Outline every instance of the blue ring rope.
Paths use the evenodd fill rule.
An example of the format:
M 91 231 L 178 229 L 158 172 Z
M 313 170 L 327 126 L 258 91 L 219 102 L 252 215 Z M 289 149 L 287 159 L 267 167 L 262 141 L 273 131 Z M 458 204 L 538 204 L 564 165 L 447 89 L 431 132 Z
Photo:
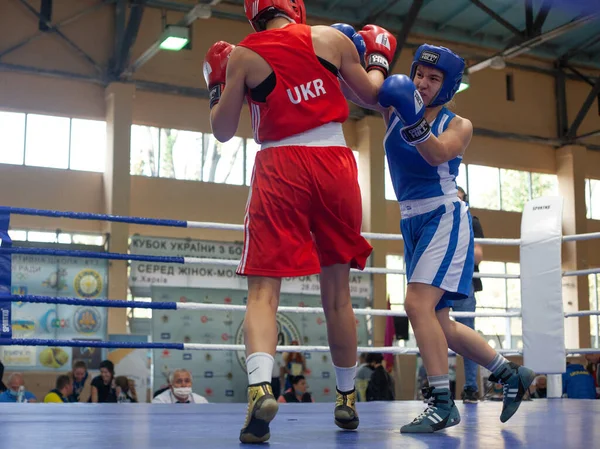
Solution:
M 40 209 L 0 206 L 0 213 L 9 213 L 23 215 L 41 216 L 58 218 L 62 217 L 66 218 L 86 220 L 103 220 L 111 222 L 116 222 L 136 224 L 160 226 L 179 227 L 187 228 L 188 222 L 183 220 L 161 219 L 121 216 L 115 215 L 62 211 L 57 211 Z
M 57 297 L 33 295 L 9 295 L 7 296 L 0 296 L 0 299 L 14 302 L 33 303 L 56 304 L 75 306 L 104 307 L 125 308 L 138 308 L 162 310 L 177 310 L 177 303 L 173 302 L 151 302 L 153 303 L 138 301 L 115 300 L 103 299 L 86 299 L 63 297 Z
M 11 248 L 0 248 L 0 254 L 16 254 L 39 255 L 66 257 L 75 257 L 99 259 L 118 260 L 130 260 L 146 262 L 166 263 L 185 264 L 185 258 L 177 256 L 162 256 L 140 255 L 105 252 L 99 252 L 75 250 L 60 250 L 37 248 L 9 247 Z
M 40 339 L 0 339 L 0 346 L 38 346 L 61 347 L 85 347 L 108 348 L 154 349 L 161 349 L 184 350 L 184 343 L 159 343 L 137 342 L 116 342 L 96 341 L 74 340 Z

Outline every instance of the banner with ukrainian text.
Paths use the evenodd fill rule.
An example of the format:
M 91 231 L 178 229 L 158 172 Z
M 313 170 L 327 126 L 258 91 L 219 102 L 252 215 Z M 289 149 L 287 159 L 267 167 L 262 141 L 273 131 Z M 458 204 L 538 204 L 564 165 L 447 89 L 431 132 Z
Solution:
M 246 278 L 235 275 L 235 267 L 227 267 L 216 265 L 184 265 L 138 262 L 133 261 L 131 265 L 129 284 L 133 295 L 137 297 L 149 297 L 154 286 L 217 288 L 240 290 L 247 290 Z M 130 250 L 131 254 L 138 254 L 168 256 L 180 256 L 234 260 L 239 260 L 242 253 L 242 242 L 221 242 L 153 237 L 134 235 L 131 239 Z M 319 275 L 294 278 L 285 278 L 282 284 L 282 293 L 317 295 L 320 294 Z M 370 274 L 352 272 L 351 277 L 351 295 L 355 297 L 372 298 L 372 279 Z

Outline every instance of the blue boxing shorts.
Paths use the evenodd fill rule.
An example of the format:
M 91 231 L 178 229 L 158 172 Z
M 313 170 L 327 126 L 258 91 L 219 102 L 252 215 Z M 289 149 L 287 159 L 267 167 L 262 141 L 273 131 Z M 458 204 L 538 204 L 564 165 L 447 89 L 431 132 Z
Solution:
M 451 307 L 452 301 L 466 298 L 470 291 L 474 269 L 474 239 L 471 216 L 468 206 L 453 194 L 421 200 L 402 201 L 400 205 L 402 218 L 400 225 L 404 243 L 404 253 L 408 283 L 422 283 L 437 287 L 445 291 L 435 310 Z

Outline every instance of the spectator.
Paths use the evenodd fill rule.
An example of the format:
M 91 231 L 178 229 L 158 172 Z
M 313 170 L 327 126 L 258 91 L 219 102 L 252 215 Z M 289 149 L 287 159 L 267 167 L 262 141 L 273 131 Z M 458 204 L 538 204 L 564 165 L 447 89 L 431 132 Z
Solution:
M 137 395 L 134 382 L 129 379 L 125 376 L 117 376 L 115 379 L 116 390 L 117 400 L 120 403 L 138 403 Z
M 355 382 L 355 386 L 357 394 L 357 400 L 360 402 L 366 402 L 366 392 L 371 376 L 373 372 L 373 368 L 366 362 L 368 354 L 363 352 L 359 357 L 359 365 L 357 369 L 356 377 Z
M 81 361 L 78 361 L 73 364 L 72 379 L 73 377 L 73 391 L 68 398 L 69 402 L 88 402 L 91 397 L 91 380 L 85 362 Z
M 301 353 L 297 352 L 283 354 L 284 368 L 284 373 L 286 376 L 285 387 L 285 391 L 292 387 L 292 379 L 297 376 L 306 374 L 306 361 L 304 357 Z M 291 345 L 298 346 L 299 342 L 295 340 L 291 342 Z
M 533 383 L 534 389 L 531 394 L 531 398 L 536 399 L 547 398 L 547 379 L 545 375 L 540 375 L 535 378 Z
M 92 394 L 91 395 L 90 402 L 95 403 L 116 403 L 117 401 L 116 390 L 114 380 L 114 366 L 112 362 L 108 360 L 105 360 L 100 363 L 100 375 L 96 377 L 92 380 L 91 387 Z
M 7 380 L 7 390 L 0 394 L 0 402 L 10 403 L 25 402 L 32 403 L 37 402 L 36 397 L 30 392 L 26 390 L 24 382 L 24 377 L 22 373 L 16 372 L 10 375 Z
M 464 362 L 465 382 L 461 397 L 464 403 L 478 403 L 479 397 L 477 378 L 478 365 L 470 359 L 463 358 Z M 455 312 L 475 312 L 476 308 L 476 303 L 475 292 L 482 291 L 482 282 L 480 278 L 473 277 L 470 295 L 466 299 L 454 301 L 452 307 Z M 479 272 L 479 265 L 483 258 L 483 246 L 475 242 L 474 247 L 474 273 Z M 472 225 L 475 238 L 484 238 L 483 230 L 479 220 L 476 216 L 472 216 Z M 474 318 L 456 318 L 456 321 L 474 329 Z M 463 188 L 458 187 L 458 195 L 459 199 L 468 205 L 468 197 Z
M 204 397 L 192 392 L 192 375 L 187 369 L 176 369 L 170 376 L 169 380 L 170 388 L 157 396 L 153 399 L 152 403 L 161 403 L 165 404 L 180 403 L 194 403 L 199 404 L 208 402 Z
M 282 366 L 282 357 L 281 353 L 276 353 L 274 357 L 273 369 L 272 373 L 271 384 L 274 396 L 277 400 L 281 394 L 281 380 L 284 376 L 283 377 L 284 370 Z
M 293 378 L 292 383 L 292 387 L 279 397 L 278 402 L 285 403 L 306 403 L 315 402 L 311 395 L 307 390 L 308 387 L 304 375 L 300 375 Z
M 594 379 L 597 397 L 600 397 L 600 354 L 588 354 L 585 356 L 587 363 L 587 369 L 590 373 Z
M 593 377 L 584 367 L 583 365 L 576 363 L 567 363 L 566 372 L 562 374 L 563 396 L 564 397 L 575 399 L 596 399 L 596 391 Z
M 4 366 L 2 362 L 0 360 L 0 393 L 2 393 L 6 391 L 7 389 L 5 385 L 2 380 L 3 379 L 4 371 Z
M 367 363 L 372 367 L 373 371 L 366 392 L 366 401 L 390 401 L 394 400 L 394 388 L 392 379 L 386 370 L 383 365 L 383 354 L 379 353 L 371 353 L 367 355 Z
M 51 390 L 45 397 L 43 403 L 66 403 L 70 402 L 68 398 L 73 394 L 73 381 L 70 375 L 61 375 L 57 377 L 55 389 Z

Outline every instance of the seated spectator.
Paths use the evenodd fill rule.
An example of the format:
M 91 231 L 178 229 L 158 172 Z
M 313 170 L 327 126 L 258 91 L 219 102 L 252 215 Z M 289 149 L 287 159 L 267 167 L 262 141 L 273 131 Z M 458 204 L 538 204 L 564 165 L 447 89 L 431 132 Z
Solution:
M 531 393 L 531 398 L 536 399 L 547 398 L 547 379 L 545 375 L 538 375 L 534 380 L 533 385 L 534 387 Z
M 72 376 L 73 380 L 73 391 L 68 398 L 69 402 L 88 402 L 91 397 L 91 380 L 85 362 L 81 361 L 76 361 L 73 366 Z
M 37 402 L 36 397 L 30 392 L 25 389 L 24 378 L 22 373 L 15 372 L 10 375 L 7 380 L 7 390 L 0 394 L 0 402 L 10 403 L 25 402 L 32 403 Z
M 203 403 L 208 403 L 207 399 L 197 394 L 192 392 L 192 375 L 187 369 L 176 369 L 169 377 L 169 389 L 158 395 L 152 400 L 152 403 L 161 403 L 165 404 L 182 403 L 194 403 L 198 404 Z
M 566 372 L 562 374 L 563 393 L 563 397 L 575 399 L 596 399 L 596 392 L 594 380 L 591 374 L 585 369 L 583 365 L 576 363 L 567 363 Z
M 373 372 L 373 369 L 366 361 L 368 354 L 363 352 L 359 357 L 359 363 L 355 380 L 355 386 L 357 394 L 357 400 L 360 402 L 366 402 L 366 392 L 368 385 L 370 379 Z
M 90 402 L 95 403 L 117 403 L 116 388 L 114 381 L 114 366 L 112 362 L 108 360 L 100 362 L 100 375 L 93 379 L 91 385 L 91 395 Z
M 134 383 L 125 376 L 119 376 L 115 378 L 117 399 L 119 403 L 138 403 L 137 394 L 135 388 Z
M 600 397 L 600 354 L 588 354 L 585 356 L 587 363 L 587 369 L 590 373 L 594 379 L 597 397 Z
M 395 399 L 393 381 L 383 365 L 383 354 L 379 353 L 371 353 L 367 355 L 367 363 L 374 369 L 370 379 L 366 392 L 366 401 L 392 401 Z
M 3 379 L 4 371 L 4 366 L 0 360 L 0 393 L 2 393 L 8 389 L 6 387 L 2 380 Z
M 68 399 L 73 392 L 73 383 L 72 379 L 70 375 L 61 375 L 57 377 L 55 389 L 51 390 L 45 397 L 43 403 L 67 403 L 70 401 Z
M 292 381 L 292 385 L 289 389 L 285 391 L 283 395 L 279 396 L 278 402 L 283 403 L 306 403 L 315 402 L 311 395 L 307 390 L 308 387 L 304 375 L 300 375 L 293 377 Z

